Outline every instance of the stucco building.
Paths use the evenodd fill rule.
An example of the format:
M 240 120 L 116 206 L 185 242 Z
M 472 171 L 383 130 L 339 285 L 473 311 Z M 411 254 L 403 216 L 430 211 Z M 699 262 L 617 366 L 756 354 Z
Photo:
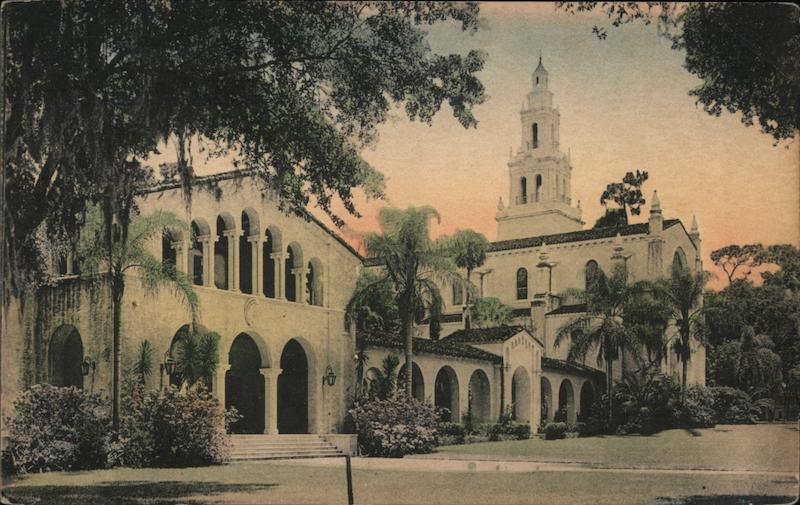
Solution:
M 380 268 L 380 262 L 363 258 L 339 236 L 309 215 L 307 219 L 282 213 L 274 196 L 261 190 L 255 179 L 243 171 L 201 178 L 188 206 L 179 184 L 164 184 L 140 196 L 138 204 L 144 216 L 158 209 L 173 212 L 191 224 L 191 233 L 172 230 L 149 245 L 151 252 L 189 276 L 199 297 L 201 325 L 220 335 L 219 364 L 210 387 L 224 405 L 235 406 L 244 417 L 233 429 L 240 433 L 340 433 L 356 380 L 353 357 L 359 345 L 369 353 L 368 377 L 388 353 L 402 354 L 402 344 L 389 336 L 359 336 L 345 325 L 345 309 L 362 268 Z M 583 229 L 580 209 L 572 204 L 570 189 L 572 166 L 559 144 L 559 110 L 554 107 L 546 70 L 540 61 L 521 112 L 521 146 L 508 163 L 510 188 L 508 204 L 499 204 L 497 241 L 491 243 L 487 261 L 478 273 L 481 295 L 497 297 L 514 308 L 514 325 L 499 328 L 463 329 L 463 298 L 452 286 L 441 286 L 447 302 L 441 340 L 429 340 L 426 325 L 415 328 L 414 395 L 450 409 L 455 421 L 470 413 L 478 420 L 493 420 L 507 407 L 521 420 L 537 424 L 563 406 L 573 421 L 603 386 L 603 367 L 592 358 L 581 364 L 566 361 L 567 345 L 554 346 L 555 332 L 586 308 L 556 295 L 566 288 L 583 288 L 588 270 L 599 267 L 609 272 L 614 261 L 624 261 L 633 280 L 667 275 L 674 260 L 700 270 L 700 237 L 695 223 L 689 233 L 678 219 L 664 219 L 657 196 L 651 200 L 648 222 L 607 229 Z M 109 287 L 100 279 L 87 279 L 69 256 L 52 264 L 58 279 L 23 304 L 12 301 L 2 355 L 4 413 L 18 392 L 38 382 L 80 386 L 108 394 L 111 388 L 112 339 Z M 191 318 L 181 299 L 168 289 L 146 293 L 131 273 L 122 310 L 123 363 L 131 364 L 138 344 L 146 339 L 154 346 L 157 364 L 170 355 L 179 332 L 185 331 Z M 689 381 L 704 383 L 704 349 L 698 346 L 692 359 Z M 153 389 L 170 379 L 153 372 L 146 385 Z M 680 365 L 671 360 L 664 364 L 664 372 L 675 373 Z

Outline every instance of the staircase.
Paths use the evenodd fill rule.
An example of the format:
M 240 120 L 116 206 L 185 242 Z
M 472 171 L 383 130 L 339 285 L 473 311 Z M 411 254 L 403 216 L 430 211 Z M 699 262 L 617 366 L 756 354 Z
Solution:
M 335 457 L 342 457 L 346 455 L 334 445 L 318 435 L 266 435 L 257 434 L 253 435 L 231 435 L 232 446 L 231 453 L 231 460 L 237 461 L 254 460 L 288 459 Z

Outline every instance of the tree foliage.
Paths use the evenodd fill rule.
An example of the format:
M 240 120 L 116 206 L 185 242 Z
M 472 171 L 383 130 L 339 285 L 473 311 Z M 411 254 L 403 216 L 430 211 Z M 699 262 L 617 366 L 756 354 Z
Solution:
M 665 2 L 559 2 L 558 7 L 570 13 L 599 10 L 605 13 L 615 27 L 634 22 L 657 25 L 660 33 L 671 40 L 673 49 L 685 51 L 685 69 L 703 82 L 690 92 L 710 115 L 720 116 L 723 111 L 741 114 L 741 122 L 749 127 L 757 121 L 762 132 L 773 137 L 776 142 L 794 137 L 800 125 L 800 11 L 796 5 L 775 2 L 755 3 L 722 3 L 700 2 L 688 4 Z M 607 30 L 596 25 L 593 30 L 601 40 L 607 38 Z
M 475 301 L 473 312 L 473 321 L 478 328 L 490 328 L 510 324 L 513 318 L 513 314 L 512 307 L 503 303 L 499 298 L 493 297 L 481 297 Z
M 711 252 L 710 257 L 713 263 L 724 271 L 728 278 L 729 284 L 732 284 L 738 272 L 745 279 L 752 273 L 752 269 L 761 265 L 765 259 L 765 250 L 761 244 L 747 244 L 742 246 L 733 244 L 715 250 Z
M 119 171 L 124 164 L 158 152 L 161 141 L 176 142 L 177 160 L 171 175 L 181 181 L 187 198 L 191 197 L 193 174 L 190 143 L 201 142 L 209 156 L 231 155 L 236 166 L 253 172 L 264 188 L 278 192 L 284 208 L 301 214 L 311 199 L 339 223 L 331 205 L 337 198 L 349 213 L 354 213 L 353 188 L 361 188 L 370 196 L 382 196 L 383 176 L 360 157 L 357 150 L 376 139 L 376 126 L 384 122 L 393 106 L 401 106 L 410 119 L 429 123 L 445 104 L 465 128 L 477 125 L 472 108 L 485 100 L 484 88 L 476 76 L 484 64 L 484 54 L 474 50 L 464 55 L 435 53 L 427 43 L 425 27 L 441 23 L 457 23 L 465 33 L 475 33 L 480 23 L 475 2 L 185 2 L 130 0 L 100 4 L 86 0 L 17 3 L 8 7 L 8 39 L 6 145 L 7 177 L 6 238 L 14 288 L 24 288 L 40 246 L 32 237 L 43 223 L 54 230 L 52 238 L 73 236 L 86 202 L 114 201 L 114 191 L 125 186 Z
M 485 263 L 489 243 L 484 235 L 471 229 L 459 230 L 449 239 L 453 260 L 458 267 L 466 270 L 466 281 L 465 285 L 466 297 L 465 302 L 467 306 L 467 312 L 465 315 L 465 328 L 469 329 L 471 320 L 471 296 L 476 290 L 471 281 L 471 275 L 473 271 L 481 266 Z
M 633 215 L 640 215 L 641 207 L 646 201 L 642 194 L 641 187 L 648 178 L 648 172 L 636 170 L 636 172 L 627 172 L 621 182 L 609 183 L 600 198 L 600 204 L 606 208 L 606 214 L 597 221 L 594 228 L 623 225 L 628 224 L 628 211 Z M 608 208 L 609 203 L 615 204 L 618 208 Z

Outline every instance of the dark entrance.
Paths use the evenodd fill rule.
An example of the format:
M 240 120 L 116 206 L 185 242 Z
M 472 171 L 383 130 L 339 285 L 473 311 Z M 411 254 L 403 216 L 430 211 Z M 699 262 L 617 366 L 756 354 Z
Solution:
M 229 354 L 230 370 L 226 373 L 225 388 L 226 408 L 235 407 L 242 418 L 231 425 L 230 429 L 231 433 L 242 434 L 249 434 L 264 433 L 265 423 L 265 402 L 264 379 L 260 372 L 261 360 L 259 349 L 251 337 L 245 333 L 241 333 L 233 341 Z
M 278 431 L 282 434 L 295 434 L 308 433 L 308 386 L 309 378 L 307 357 L 300 343 L 293 339 L 287 343 L 281 355 L 280 364 L 282 371 L 278 379 Z
M 83 348 L 80 334 L 74 326 L 64 325 L 57 329 L 54 333 L 49 346 L 48 355 L 49 381 L 52 385 L 61 387 L 72 386 L 83 389 L 83 376 L 81 365 L 83 358 Z

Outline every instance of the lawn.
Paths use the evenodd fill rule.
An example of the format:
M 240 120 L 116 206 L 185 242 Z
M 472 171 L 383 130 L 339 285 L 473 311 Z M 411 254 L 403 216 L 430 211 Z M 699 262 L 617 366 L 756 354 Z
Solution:
M 769 474 L 776 471 L 795 473 L 797 468 L 798 432 L 788 425 L 762 425 L 701 430 L 698 436 L 676 431 L 649 437 L 612 437 L 558 441 L 534 440 L 443 448 L 438 457 L 473 450 L 484 456 L 509 458 L 515 456 L 614 463 L 701 466 L 716 467 L 730 465 L 757 471 L 753 473 L 641 471 L 588 469 L 512 472 L 490 470 L 436 471 L 435 461 L 406 460 L 402 469 L 353 468 L 355 503 L 384 504 L 486 504 L 638 504 L 703 505 L 789 502 L 797 492 L 797 479 L 787 474 Z M 6 489 L 6 493 L 22 503 L 48 505 L 161 505 L 190 504 L 194 505 L 284 503 L 346 503 L 344 462 L 317 463 L 295 461 L 238 463 L 217 467 L 178 469 L 126 469 L 29 475 Z M 415 465 L 427 466 L 426 472 Z
M 539 461 L 578 462 L 613 467 L 633 467 L 750 470 L 793 472 L 798 470 L 800 451 L 800 434 L 797 424 L 759 424 L 755 425 L 720 425 L 714 428 L 689 431 L 685 430 L 670 430 L 649 436 L 612 436 L 581 438 L 550 441 L 536 438 L 531 440 L 484 443 L 441 447 L 436 457 L 447 455 L 473 455 L 477 457 L 505 459 L 524 459 Z

